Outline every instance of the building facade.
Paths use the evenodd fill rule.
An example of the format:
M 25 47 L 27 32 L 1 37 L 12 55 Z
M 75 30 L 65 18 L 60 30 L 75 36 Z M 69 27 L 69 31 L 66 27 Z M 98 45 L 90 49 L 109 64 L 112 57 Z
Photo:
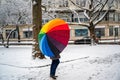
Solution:
M 87 18 L 83 15 L 83 11 L 75 6 L 70 2 L 68 1 L 70 0 L 46 0 L 42 3 L 47 7 L 47 12 L 43 11 L 43 18 L 42 20 L 43 24 L 44 24 L 50 20 L 54 18 L 59 18 L 63 19 L 67 22 L 68 22 L 70 30 L 70 40 L 76 40 L 82 38 L 86 36 L 90 36 L 90 33 L 88 29 L 86 28 L 88 27 L 82 26 L 75 24 L 73 23 L 78 23 L 78 19 L 82 22 L 86 22 L 87 20 Z M 97 37 L 98 35 L 102 38 L 100 39 L 120 39 L 120 1 L 118 0 L 114 0 L 113 6 L 114 4 L 114 6 L 111 11 L 110 9 L 108 13 L 105 17 L 97 26 L 96 24 L 95 31 Z M 20 28 L 19 26 L 20 30 L 20 35 L 22 40 L 32 40 L 32 25 L 22 25 Z M 3 32 L 4 32 L 4 37 L 6 40 L 6 38 L 8 34 L 13 28 L 13 26 L 6 27 Z M 85 5 L 87 0 L 72 0 L 77 4 L 83 6 L 81 7 L 87 6 Z M 13 33 L 11 37 L 11 41 L 12 40 L 17 38 L 16 33 Z M 74 13 L 75 12 L 71 10 L 73 9 L 75 10 L 79 13 L 78 14 Z M 107 7 L 107 5 L 106 4 L 104 11 Z M 101 13 L 100 15 L 102 15 Z M 79 18 L 78 16 L 79 14 Z
M 52 13 L 52 17 L 53 16 L 63 19 L 67 22 L 69 23 L 70 31 L 70 40 L 74 40 L 79 39 L 85 36 L 90 36 L 90 34 L 87 28 L 87 27 L 73 24 L 76 23 L 78 23 L 79 19 L 82 22 L 86 22 L 87 20 L 87 19 L 84 15 L 84 11 L 77 7 L 68 0 L 55 0 L 52 2 L 51 0 L 47 0 L 49 1 L 46 1 L 46 7 L 48 4 L 48 11 Z M 95 30 L 96 36 L 99 35 L 101 36 L 101 39 L 116 39 L 114 38 L 119 39 L 120 37 L 120 0 L 114 0 L 114 2 L 112 4 L 109 2 L 113 0 L 109 0 L 109 1 L 106 5 L 103 10 L 103 12 L 108 9 L 108 6 L 113 5 L 106 16 L 105 17 L 102 21 L 102 22 L 97 25 L 96 24 Z M 90 1 L 88 0 L 72 0 L 74 3 L 83 7 L 87 7 L 89 5 L 86 5 L 86 1 Z M 43 19 L 48 19 L 50 20 L 52 18 L 48 17 L 50 18 L 44 18 L 43 16 Z M 71 10 L 75 10 L 77 13 L 77 14 L 73 11 Z M 101 16 L 104 14 L 101 12 L 100 16 Z M 105 0 L 100 0 L 103 1 Z M 45 20 L 47 21 L 49 20 L 47 20 Z

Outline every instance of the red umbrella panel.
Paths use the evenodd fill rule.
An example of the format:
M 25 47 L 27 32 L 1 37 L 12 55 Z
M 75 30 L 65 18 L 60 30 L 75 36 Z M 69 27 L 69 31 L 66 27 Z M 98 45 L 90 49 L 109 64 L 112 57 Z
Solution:
M 70 32 L 68 24 L 63 20 L 61 19 L 56 18 L 58 19 L 54 19 L 45 24 L 42 28 L 38 36 L 39 41 L 39 45 L 40 49 L 44 55 L 51 57 L 54 57 L 60 54 L 64 49 L 67 45 L 69 40 Z

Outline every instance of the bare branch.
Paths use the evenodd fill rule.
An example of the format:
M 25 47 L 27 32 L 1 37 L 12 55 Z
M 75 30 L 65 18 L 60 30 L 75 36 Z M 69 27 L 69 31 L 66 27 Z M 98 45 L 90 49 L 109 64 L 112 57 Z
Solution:
M 47 6 L 42 5 L 40 6 L 45 9 L 43 10 L 47 13 L 48 13 L 48 16 L 52 18 L 52 19 L 56 18 L 52 16 L 49 14 L 49 11 L 48 12 L 46 7 Z
M 56 18 L 48 14 L 48 17 L 49 15 L 52 19 Z
M 42 9 L 43 7 L 46 12 L 47 10 L 46 6 L 41 5 Z
M 53 19 L 56 18 L 49 14 L 49 11 L 46 10 L 45 13 L 46 11 L 47 15 Z
M 73 9 L 74 14 L 75 12 L 78 18 L 78 22 L 81 23 L 81 21 L 79 19 L 79 14 L 74 10 Z
M 110 10 L 107 10 L 100 19 L 99 19 L 93 24 L 96 25 L 100 22 L 101 22 L 108 12 Z
M 91 19 L 90 18 L 88 15 L 86 10 L 84 10 L 84 14 L 87 19 Z
M 100 10 L 99 8 L 97 11 L 96 9 L 96 12 L 91 15 L 94 15 L 90 21 L 91 22 L 92 22 L 99 16 L 101 11 Z
M 115 5 L 113 5 L 114 0 L 112 0 L 110 4 L 113 4 L 111 5 L 108 6 L 110 10 L 113 6 Z
M 98 6 L 102 5 L 103 7 L 103 2 L 102 4 L 101 0 L 99 1 L 97 0 L 98 3 L 95 5 L 95 8 L 94 6 L 92 10 L 95 12 L 95 10 Z
M 92 20 L 90 21 L 92 22 L 98 17 L 105 6 L 107 4 L 108 0 L 106 0 L 106 2 L 104 4 L 100 2 L 99 3 L 103 5 L 99 8 L 99 9 L 92 13 L 94 14 L 91 15 L 95 15 L 96 14 L 96 16 L 94 16 Z
M 81 23 L 81 21 L 79 19 L 79 15 L 76 11 L 69 8 L 67 9 L 69 9 L 76 14 L 78 18 L 78 22 Z
M 102 16 L 101 18 L 97 20 L 94 24 L 95 25 L 102 21 L 102 20 L 106 15 L 109 11 L 113 5 L 111 5 L 108 7 L 108 11 L 107 9 L 106 11 Z M 112 4 L 114 0 L 112 0 L 111 3 Z
M 95 6 L 97 7 L 94 7 L 93 11 L 94 11 L 92 15 L 93 15 L 99 12 L 100 13 L 103 9 L 107 3 L 109 1 L 107 0 L 106 0 L 104 4 L 102 3 L 104 2 L 100 2 L 103 0 L 97 1 L 98 3 L 99 4 Z M 98 7 L 96 6 L 100 6 L 100 5 L 102 6 L 97 9 L 96 8 Z M 95 10 L 95 9 L 96 9 L 96 10 Z
M 87 7 L 82 7 L 76 4 L 71 0 L 69 0 L 71 3 L 81 9 L 90 11 L 90 9 L 85 8 Z

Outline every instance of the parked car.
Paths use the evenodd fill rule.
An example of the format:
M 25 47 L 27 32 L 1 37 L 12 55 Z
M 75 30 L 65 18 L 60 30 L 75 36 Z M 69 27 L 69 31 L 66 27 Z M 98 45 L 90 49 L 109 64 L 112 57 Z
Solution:
M 88 35 L 87 37 L 85 37 L 81 39 L 76 40 L 75 39 L 74 44 L 91 44 L 91 39 Z

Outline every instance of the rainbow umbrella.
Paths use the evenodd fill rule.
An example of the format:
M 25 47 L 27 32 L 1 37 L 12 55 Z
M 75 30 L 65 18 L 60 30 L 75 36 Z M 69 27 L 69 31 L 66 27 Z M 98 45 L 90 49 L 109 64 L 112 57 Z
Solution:
M 69 40 L 70 31 L 68 25 L 65 21 L 58 18 L 57 18 L 55 19 L 54 19 L 45 24 L 42 28 L 38 36 L 39 42 L 39 47 L 43 54 L 49 57 L 54 57 L 60 54 L 67 45 Z

